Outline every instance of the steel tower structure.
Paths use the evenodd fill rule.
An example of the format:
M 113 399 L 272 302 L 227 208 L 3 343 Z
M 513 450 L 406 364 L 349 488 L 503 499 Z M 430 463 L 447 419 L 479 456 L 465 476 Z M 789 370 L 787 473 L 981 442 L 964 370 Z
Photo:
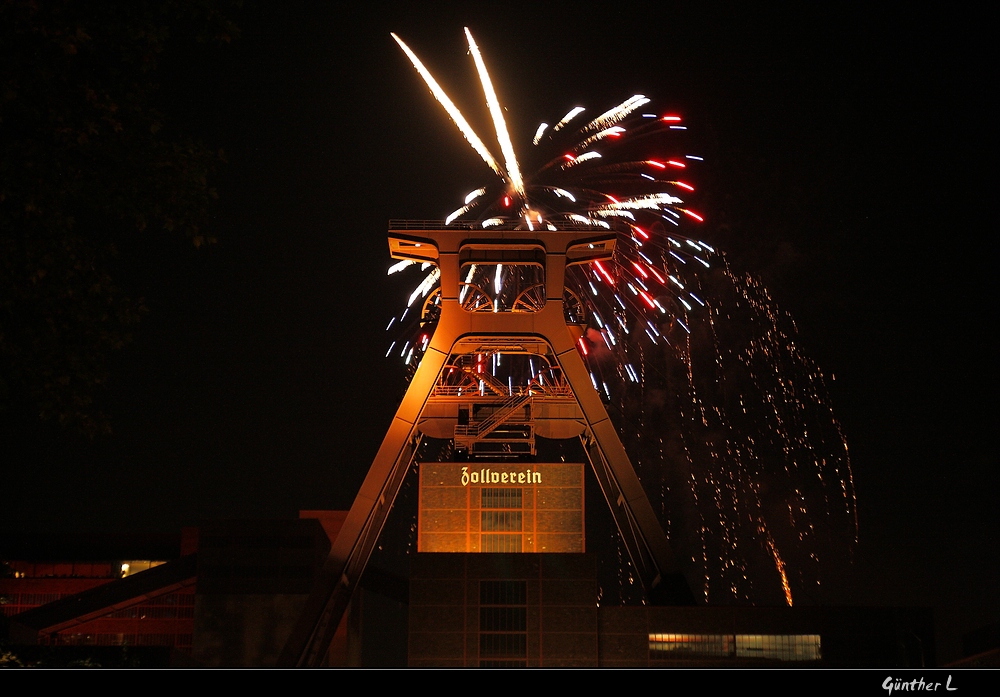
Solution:
M 436 325 L 413 377 L 301 615 L 284 648 L 278 664 L 288 666 L 320 666 L 424 437 L 451 438 L 462 456 L 502 458 L 534 454 L 534 435 L 552 438 L 578 438 L 610 508 L 620 536 L 649 599 L 662 604 L 691 604 L 693 599 L 661 527 L 577 348 L 583 318 L 574 316 L 577 306 L 564 281 L 567 267 L 612 259 L 617 234 L 581 225 L 547 225 L 545 230 L 512 229 L 510 225 L 482 229 L 477 225 L 447 225 L 439 221 L 390 221 L 389 246 L 393 258 L 437 265 L 441 285 L 424 306 L 425 315 L 436 315 Z M 483 356 L 526 356 L 538 370 L 534 380 L 517 386 L 492 379 L 472 367 L 471 355 L 481 360 Z M 472 265 L 516 271 L 523 282 L 504 298 L 467 285 L 461 273 Z M 477 414 L 472 402 L 488 406 Z

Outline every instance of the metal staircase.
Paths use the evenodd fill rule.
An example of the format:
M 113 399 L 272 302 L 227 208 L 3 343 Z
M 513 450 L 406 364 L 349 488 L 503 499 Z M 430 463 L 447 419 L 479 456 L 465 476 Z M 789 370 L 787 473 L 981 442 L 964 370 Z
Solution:
M 535 445 L 532 401 L 533 395 L 529 393 L 513 395 L 493 409 L 485 419 L 477 422 L 471 421 L 476 405 L 469 404 L 470 423 L 455 425 L 454 443 L 456 451 L 470 456 L 487 455 L 493 457 L 535 454 Z M 500 426 L 510 427 L 501 431 Z

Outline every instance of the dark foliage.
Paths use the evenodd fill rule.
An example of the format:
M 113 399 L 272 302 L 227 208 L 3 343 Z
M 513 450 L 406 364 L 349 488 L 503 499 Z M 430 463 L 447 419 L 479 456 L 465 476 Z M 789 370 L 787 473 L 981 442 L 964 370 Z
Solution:
M 26 409 L 89 437 L 110 431 L 110 420 L 94 401 L 109 378 L 108 356 L 128 342 L 130 330 L 145 312 L 144 305 L 116 280 L 122 243 L 144 235 L 182 235 L 198 247 L 213 240 L 205 224 L 214 193 L 209 180 L 222 155 L 174 128 L 157 103 L 156 70 L 168 49 L 198 41 L 230 41 L 235 35 L 227 0 L 103 2 L 0 0 L 0 409 Z

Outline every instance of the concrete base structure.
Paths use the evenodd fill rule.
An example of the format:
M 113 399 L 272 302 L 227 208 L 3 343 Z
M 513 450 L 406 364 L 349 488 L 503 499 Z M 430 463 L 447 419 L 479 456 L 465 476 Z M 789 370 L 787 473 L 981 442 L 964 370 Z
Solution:
M 930 610 L 907 608 L 781 607 L 703 607 L 599 606 L 596 556 L 588 554 L 416 554 L 411 560 L 408 663 L 411 667 L 916 667 L 934 666 L 933 622 Z
M 392 568 L 371 565 L 321 665 L 330 666 L 387 667 L 832 667 L 915 668 L 936 666 L 931 610 L 918 608 L 837 607 L 742 607 L 611 605 L 606 587 L 603 602 L 597 553 L 414 553 L 391 556 Z M 91 558 L 86 569 L 74 553 L 65 563 L 15 562 L 12 568 L 39 575 L 0 579 L 0 592 L 13 612 L 0 623 L 0 641 L 27 665 L 45 659 L 47 665 L 67 665 L 72 661 L 109 667 L 273 667 L 307 597 L 337 526 L 301 520 L 206 523 L 181 551 L 186 554 L 124 578 L 103 578 L 98 586 L 89 578 L 47 576 L 54 573 L 91 574 L 118 566 Z M 72 591 L 82 581 L 83 590 L 37 605 L 41 582 Z M 994 635 L 986 633 L 968 648 L 979 654 L 974 665 L 991 665 L 985 652 L 995 646 Z M 178 646 L 178 635 L 193 638 Z M 178 593 L 194 602 L 180 604 Z M 31 595 L 34 607 L 22 610 Z
M 596 557 L 583 554 L 417 554 L 411 562 L 408 663 L 412 667 L 448 666 L 453 667 L 582 667 L 598 665 L 598 625 Z

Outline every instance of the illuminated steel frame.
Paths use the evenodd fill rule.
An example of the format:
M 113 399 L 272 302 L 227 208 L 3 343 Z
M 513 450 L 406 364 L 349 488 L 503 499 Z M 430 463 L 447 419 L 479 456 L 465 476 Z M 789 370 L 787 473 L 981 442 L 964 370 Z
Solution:
M 390 221 L 389 245 L 392 258 L 436 264 L 440 272 L 440 317 L 425 352 L 300 617 L 278 661 L 281 666 L 319 666 L 358 583 L 422 439 L 421 419 L 449 357 L 478 344 L 543 344 L 556 361 L 578 407 L 580 440 L 616 522 L 621 538 L 648 597 L 662 603 L 690 604 L 691 596 L 664 533 L 578 351 L 575 338 L 564 313 L 565 273 L 569 266 L 612 260 L 617 234 L 582 226 L 560 225 L 557 229 L 535 230 L 446 226 L 442 222 Z M 544 302 L 529 312 L 475 312 L 464 308 L 460 268 L 471 259 L 480 264 L 544 264 Z

